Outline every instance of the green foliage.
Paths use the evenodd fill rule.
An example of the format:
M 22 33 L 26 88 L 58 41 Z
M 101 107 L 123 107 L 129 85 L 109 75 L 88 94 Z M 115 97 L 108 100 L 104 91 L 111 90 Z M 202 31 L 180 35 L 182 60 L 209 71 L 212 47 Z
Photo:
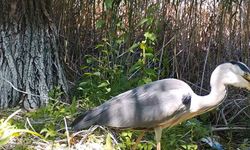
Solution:
M 128 89 L 130 83 L 128 82 L 127 81 L 123 71 L 122 66 L 118 65 L 108 66 L 109 62 L 106 60 L 107 56 L 106 54 L 103 58 L 103 60 L 97 59 L 96 57 L 87 55 L 85 58 L 86 62 L 88 65 L 81 67 L 85 70 L 88 70 L 88 72 L 85 72 L 82 78 L 82 80 L 79 84 L 78 91 L 78 96 L 82 99 L 82 107 L 92 107 L 102 103 L 111 97 L 111 95 L 118 94 L 120 90 L 121 91 L 124 91 L 127 87 Z M 108 53 L 108 51 L 103 51 L 103 55 L 104 54 Z
M 171 128 L 169 128 L 163 131 L 162 140 L 162 146 L 166 148 L 167 149 L 191 149 L 197 149 L 197 143 L 200 139 L 209 135 L 209 131 L 207 126 L 202 125 L 202 123 L 196 119 L 194 118 L 193 118 L 177 126 L 175 126 Z
M 135 141 L 138 136 L 139 136 L 140 132 L 136 133 L 138 132 L 132 131 L 134 132 L 130 131 L 123 131 L 120 135 L 120 141 L 121 141 L 119 145 L 118 145 L 120 149 L 125 150 L 129 149 L 133 146 L 135 145 Z M 142 142 L 138 144 L 136 148 L 140 150 L 152 150 L 154 147 L 154 141 L 150 140 L 152 141 L 147 140 L 147 141 L 144 140 L 143 144 Z
M 250 145 L 250 139 L 243 139 L 243 141 L 241 145 L 240 143 L 240 148 L 241 150 L 245 150 L 249 149 Z
M 111 9 L 112 7 L 113 0 L 104 0 L 104 2 L 106 9 Z
M 202 125 L 197 119 L 191 119 L 177 126 L 163 130 L 162 139 L 161 141 L 162 149 L 178 149 L 193 150 L 197 150 L 198 148 L 197 142 L 202 138 L 208 136 L 209 132 L 206 126 Z M 135 143 L 136 138 L 139 136 L 140 132 L 133 131 L 123 131 L 120 135 L 120 141 L 121 141 L 119 145 L 120 148 L 125 150 L 131 148 Z M 154 132 L 147 132 L 147 133 L 140 144 L 138 144 L 137 149 L 144 150 L 151 150 L 155 148 Z
M 67 134 L 60 132 L 57 130 L 65 128 L 65 125 L 63 121 L 63 118 L 71 118 L 73 114 L 77 113 L 77 104 L 75 99 L 74 98 L 71 104 L 71 105 L 64 103 L 60 102 L 59 99 L 62 93 L 59 87 L 55 87 L 54 89 L 50 91 L 49 95 L 51 98 L 47 106 L 40 109 L 34 112 L 30 112 L 26 114 L 26 117 L 32 118 L 33 123 L 34 122 L 40 122 L 33 125 L 33 127 L 43 135 L 48 140 L 52 140 L 59 137 L 65 138 Z
M 144 35 L 144 40 L 140 42 L 136 42 L 130 46 L 130 48 L 125 52 L 129 55 L 139 51 L 140 56 L 134 63 L 124 62 L 123 59 L 118 59 L 116 58 L 121 57 L 117 50 L 125 42 L 126 38 L 126 31 L 124 25 L 119 20 L 116 24 L 116 29 L 122 31 L 118 36 L 118 34 L 114 35 L 110 32 L 109 38 L 103 38 L 101 42 L 97 44 L 96 48 L 99 52 L 98 56 L 94 55 L 86 55 L 84 58 L 86 65 L 81 67 L 85 72 L 79 84 L 77 94 L 82 100 L 81 106 L 86 108 L 95 106 L 102 103 L 107 100 L 112 96 L 114 96 L 124 91 L 132 88 L 136 86 L 151 82 L 156 79 L 157 75 L 155 66 L 152 69 L 148 63 L 157 61 L 154 55 L 154 49 L 153 47 L 157 40 L 156 35 L 152 32 L 146 32 Z M 145 24 L 150 27 L 150 19 L 146 19 L 148 20 L 142 21 L 141 25 Z M 103 22 L 99 19 L 97 26 L 102 27 Z M 105 3 L 109 4 L 110 0 Z M 130 76 L 133 78 L 128 78 Z
M 10 123 L 10 121 L 17 113 L 21 111 L 22 110 L 18 110 L 13 113 L 6 119 L 5 120 L 3 119 L 0 120 L 0 147 L 8 143 L 11 139 L 19 136 L 23 133 L 28 133 L 34 136 L 36 136 L 42 138 L 44 137 L 38 133 L 34 131 L 32 131 L 28 129 L 19 129 L 14 125 Z

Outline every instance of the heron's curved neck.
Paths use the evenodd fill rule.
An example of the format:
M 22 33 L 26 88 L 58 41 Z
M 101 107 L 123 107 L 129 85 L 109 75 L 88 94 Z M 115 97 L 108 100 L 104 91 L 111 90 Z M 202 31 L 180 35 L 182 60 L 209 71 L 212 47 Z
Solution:
M 217 86 L 213 86 L 211 87 L 211 91 L 208 95 L 204 96 L 202 96 L 202 102 L 200 103 L 200 107 L 203 108 L 213 107 L 221 103 L 225 96 L 226 96 L 227 90 L 226 86 L 222 84 L 218 83 Z
M 213 72 L 210 79 L 211 92 L 208 95 L 204 96 L 198 96 L 199 101 L 198 108 L 201 109 L 212 108 L 221 103 L 226 95 L 227 91 L 227 88 L 225 84 L 224 83 L 224 79 L 225 79 L 223 75 L 224 73 L 220 68 L 216 68 Z

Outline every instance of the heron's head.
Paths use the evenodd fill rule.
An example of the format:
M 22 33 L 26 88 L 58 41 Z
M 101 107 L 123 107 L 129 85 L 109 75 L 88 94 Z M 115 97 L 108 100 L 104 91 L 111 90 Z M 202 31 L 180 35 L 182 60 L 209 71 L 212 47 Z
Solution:
M 250 70 L 248 66 L 241 62 L 237 62 L 233 61 L 231 62 L 222 64 L 217 67 L 216 68 L 213 72 L 211 78 L 210 83 L 212 87 L 217 87 L 220 85 L 230 85 L 241 88 L 245 88 L 249 90 L 250 90 Z
M 225 63 L 221 65 L 220 65 L 221 79 L 225 85 L 231 85 L 236 87 L 245 88 L 249 90 L 250 90 L 250 70 L 248 66 L 247 68 L 247 65 L 241 62 L 237 62 L 233 61 L 229 63 Z

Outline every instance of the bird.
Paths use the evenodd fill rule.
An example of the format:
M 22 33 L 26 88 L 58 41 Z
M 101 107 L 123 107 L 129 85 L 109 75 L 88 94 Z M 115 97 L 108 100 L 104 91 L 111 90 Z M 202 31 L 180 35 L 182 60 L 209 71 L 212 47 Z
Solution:
M 78 131 L 82 129 L 88 128 L 94 125 L 99 125 L 117 129 L 130 129 L 146 131 L 151 130 L 155 132 L 156 146 L 157 150 L 161 150 L 161 142 L 162 130 L 165 128 L 177 125 L 186 120 L 209 111 L 215 108 L 222 103 L 226 96 L 228 86 L 232 86 L 245 89 L 250 90 L 250 70 L 247 65 L 239 61 L 232 61 L 223 63 L 217 66 L 212 73 L 210 79 L 211 92 L 207 95 L 201 96 L 196 94 L 187 83 L 181 80 L 173 78 L 168 78 L 155 81 L 135 88 L 115 96 L 109 100 L 98 106 L 79 115 L 73 122 L 71 126 L 73 130 Z

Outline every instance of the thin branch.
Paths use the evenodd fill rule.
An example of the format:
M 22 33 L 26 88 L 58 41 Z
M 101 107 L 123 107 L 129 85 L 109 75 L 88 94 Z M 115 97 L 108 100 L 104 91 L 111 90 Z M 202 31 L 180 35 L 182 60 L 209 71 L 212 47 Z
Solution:
M 250 130 L 250 128 L 244 127 L 221 127 L 215 128 L 217 127 L 212 127 L 212 129 L 210 130 L 215 131 L 219 131 L 232 130 Z
M 54 99 L 50 97 L 42 96 L 35 94 L 29 93 L 25 91 L 21 90 L 14 86 L 11 82 L 4 78 L 0 76 L 0 80 L 1 79 L 8 83 L 12 88 L 18 92 L 29 95 L 36 97 L 38 97 L 44 99 L 49 99 L 57 101 L 57 99 Z M 60 101 L 60 103 L 68 105 L 70 105 L 70 104 Z
M 46 97 L 34 94 L 26 92 L 27 91 L 23 91 L 15 87 L 11 82 L 4 78 L 0 76 L 0 79 L 4 80 L 6 82 L 15 90 L 21 93 L 33 96 L 37 97 L 44 98 L 48 99 L 48 97 Z
M 250 115 L 244 110 L 243 109 L 243 113 L 250 119 Z M 236 101 L 235 100 L 233 101 L 236 106 L 240 109 L 242 109 Z
M 205 60 L 205 62 L 203 68 L 202 77 L 200 89 L 200 93 L 201 95 L 203 84 L 204 78 L 206 67 L 208 56 L 209 56 L 210 48 L 211 38 L 209 41 L 209 45 L 208 46 L 206 55 Z
M 18 109 L 18 110 L 11 114 L 3 123 L 4 124 L 6 124 L 10 119 L 21 111 L 21 109 Z
M 163 61 L 164 47 L 166 46 L 162 46 L 161 51 L 159 63 L 158 68 L 159 69 L 158 72 L 158 81 L 160 78 L 161 69 L 162 59 Z M 166 39 L 166 35 L 164 33 L 164 37 L 163 44 L 164 44 Z
M 67 139 L 69 150 L 71 146 L 70 142 L 70 138 L 67 124 L 66 118 L 64 117 L 65 130 L 66 130 Z
M 29 118 L 26 118 L 26 120 L 25 127 L 27 122 L 28 124 L 33 131 L 36 132 L 35 130 L 31 124 Z M 26 128 L 27 128 L 27 127 L 26 126 Z
M 84 136 L 82 137 L 80 143 L 79 141 L 80 144 L 83 143 L 84 140 L 92 133 L 98 128 L 98 125 L 96 125 L 91 127 L 87 130 L 83 130 L 75 133 L 71 136 L 71 139 L 77 135 L 80 135 L 78 134 L 84 133 Z
M 227 124 L 228 126 L 228 120 L 227 122 L 224 112 L 224 108 L 223 111 L 220 111 L 221 113 L 222 118 L 226 126 Z
M 250 105 L 248 105 L 246 106 L 239 111 L 238 111 L 236 115 L 235 115 L 229 119 L 231 123 L 242 111 L 243 113 L 245 109 L 249 107 L 250 107 Z

